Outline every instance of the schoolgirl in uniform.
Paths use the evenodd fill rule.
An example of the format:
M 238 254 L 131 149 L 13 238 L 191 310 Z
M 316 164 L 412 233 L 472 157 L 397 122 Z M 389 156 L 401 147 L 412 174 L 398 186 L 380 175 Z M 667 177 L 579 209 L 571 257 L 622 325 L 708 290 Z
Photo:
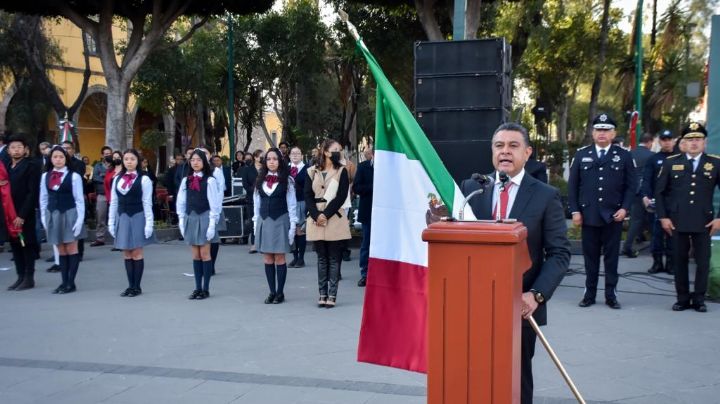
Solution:
M 293 181 L 288 172 L 288 165 L 283 159 L 279 149 L 271 148 L 266 152 L 264 161 L 258 176 L 254 193 L 254 213 L 253 220 L 255 224 L 256 244 L 259 251 L 263 254 L 266 276 L 270 292 L 264 304 L 278 304 L 284 301 L 284 286 L 287 274 L 286 253 L 290 252 L 290 245 L 294 240 L 297 219 L 296 214 L 296 198 Z
M 144 269 L 143 247 L 154 242 L 153 230 L 154 222 L 152 207 L 152 181 L 139 170 L 141 158 L 135 149 L 127 149 L 122 156 L 122 168 L 112 181 L 108 222 L 108 230 L 115 240 L 115 247 L 123 251 L 125 262 L 125 267 L 129 286 L 120 296 L 134 297 L 142 293 L 140 285 Z
M 80 260 L 80 255 L 78 251 L 78 240 L 85 237 L 84 225 L 85 207 L 83 192 L 83 181 L 80 175 L 68 169 L 69 155 L 61 146 L 54 146 L 51 150 L 49 158 L 46 164 L 46 172 L 42 174 L 40 185 L 40 204 L 41 220 L 46 232 L 47 241 L 57 248 L 59 255 L 59 264 L 62 282 L 52 293 L 57 294 L 71 293 L 76 291 L 75 279 L 78 271 Z
M 200 149 L 196 149 L 192 152 L 189 162 L 191 173 L 181 181 L 177 199 L 177 211 L 179 219 L 179 228 L 184 239 L 191 248 L 195 281 L 195 289 L 188 298 L 194 300 L 201 300 L 209 297 L 209 285 L 213 267 L 210 252 L 210 243 L 218 242 L 217 223 L 220 216 L 221 200 L 218 196 L 218 188 L 205 152 Z

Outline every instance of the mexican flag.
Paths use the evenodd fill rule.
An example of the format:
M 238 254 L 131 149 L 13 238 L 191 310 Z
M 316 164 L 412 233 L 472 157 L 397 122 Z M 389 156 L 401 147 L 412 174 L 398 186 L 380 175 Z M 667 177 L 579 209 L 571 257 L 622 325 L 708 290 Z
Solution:
M 427 306 L 428 246 L 420 237 L 428 224 L 452 213 L 455 218 L 464 197 L 415 119 L 386 77 L 377 62 L 359 38 L 356 45 L 366 59 L 377 85 L 377 93 L 374 174 L 370 256 L 358 352 L 358 361 L 395 367 L 420 372 L 426 372 L 427 354 Z M 465 219 L 475 219 L 468 205 L 465 211 Z

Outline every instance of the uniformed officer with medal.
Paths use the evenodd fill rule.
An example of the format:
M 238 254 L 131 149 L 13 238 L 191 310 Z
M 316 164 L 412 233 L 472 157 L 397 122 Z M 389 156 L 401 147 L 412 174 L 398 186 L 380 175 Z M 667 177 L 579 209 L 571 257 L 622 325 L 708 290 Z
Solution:
M 586 288 L 579 307 L 587 307 L 595 304 L 599 275 L 600 257 L 604 253 L 605 287 L 605 304 L 616 310 L 622 308 L 617 298 L 616 289 L 618 281 L 618 265 L 622 224 L 629 211 L 637 190 L 637 178 L 634 161 L 629 151 L 611 143 L 616 134 L 614 120 L 607 114 L 601 113 L 593 121 L 593 135 L 594 144 L 578 149 L 571 166 L 568 184 L 568 200 L 574 224 L 582 227 L 582 244 L 586 273 Z
M 671 235 L 672 242 L 674 273 L 677 301 L 671 308 L 675 311 L 681 311 L 691 308 L 699 312 L 706 312 L 707 308 L 704 301 L 708 283 L 710 260 L 711 236 L 720 230 L 720 219 L 716 218 L 713 205 L 713 192 L 720 183 L 720 158 L 705 154 L 707 131 L 701 124 L 693 122 L 683 129 L 681 137 L 686 152 L 668 157 L 662 165 L 655 187 L 655 194 L 657 213 L 664 231 Z M 690 293 L 688 266 L 690 246 L 694 247 L 694 258 L 697 265 L 694 284 L 694 292 Z

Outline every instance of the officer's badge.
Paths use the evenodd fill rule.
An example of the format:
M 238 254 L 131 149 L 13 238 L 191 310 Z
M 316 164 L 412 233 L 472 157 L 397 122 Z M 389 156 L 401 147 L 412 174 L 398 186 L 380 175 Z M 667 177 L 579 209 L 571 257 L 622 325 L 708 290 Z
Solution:
M 675 171 L 683 171 L 685 168 L 686 167 L 682 164 L 674 164 L 676 165 L 672 165 L 672 170 Z
M 582 160 L 583 163 L 589 162 L 593 162 L 593 158 L 589 157 L 583 157 Z
M 616 155 L 612 158 L 612 161 L 617 163 L 618 162 L 621 160 L 620 156 Z
M 605 114 L 601 114 L 598 119 L 602 122 L 606 122 L 608 119 L 607 115 Z M 697 128 L 693 129 L 693 130 L 697 130 L 695 129 Z M 695 124 L 696 126 L 698 125 L 696 124 Z
M 695 122 L 691 122 L 689 126 L 689 129 L 694 131 L 699 129 L 699 124 Z
M 712 171 L 714 167 L 715 166 L 711 163 L 709 162 L 705 164 L 704 165 L 703 167 L 705 171 Z

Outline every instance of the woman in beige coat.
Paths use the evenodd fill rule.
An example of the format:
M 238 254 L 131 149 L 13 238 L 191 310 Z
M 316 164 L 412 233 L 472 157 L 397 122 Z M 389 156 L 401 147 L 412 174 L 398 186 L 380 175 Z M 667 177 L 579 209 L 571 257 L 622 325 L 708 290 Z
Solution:
M 318 282 L 320 298 L 317 306 L 331 308 L 335 306 L 336 301 L 342 254 L 346 241 L 351 238 L 348 220 L 344 210 L 349 190 L 349 180 L 347 171 L 340 161 L 342 148 L 339 143 L 331 139 L 327 139 L 319 146 L 317 164 L 307 170 L 308 177 L 305 182 L 304 191 L 308 214 L 306 233 L 308 241 L 313 241 L 318 257 Z

